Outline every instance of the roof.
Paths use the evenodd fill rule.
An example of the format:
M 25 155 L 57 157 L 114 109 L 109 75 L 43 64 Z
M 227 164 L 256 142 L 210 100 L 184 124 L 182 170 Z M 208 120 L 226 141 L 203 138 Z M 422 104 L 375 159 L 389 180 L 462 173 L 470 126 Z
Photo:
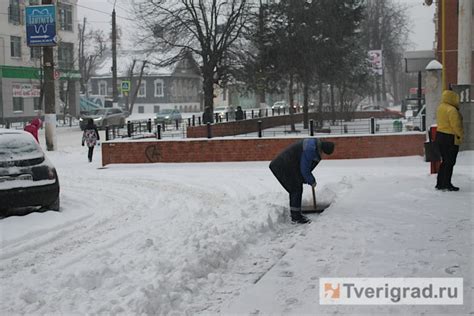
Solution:
M 137 60 L 134 69 L 134 74 L 139 76 L 143 61 L 147 61 L 144 74 L 148 76 L 169 76 L 173 74 L 177 66 L 179 61 L 185 58 L 192 58 L 190 54 L 185 54 L 184 57 L 180 57 L 180 53 L 159 54 L 155 52 L 147 50 L 122 50 L 117 53 L 117 77 L 127 77 L 134 60 Z M 94 77 L 108 77 L 112 76 L 112 55 L 111 51 L 107 51 L 100 60 L 94 72 Z

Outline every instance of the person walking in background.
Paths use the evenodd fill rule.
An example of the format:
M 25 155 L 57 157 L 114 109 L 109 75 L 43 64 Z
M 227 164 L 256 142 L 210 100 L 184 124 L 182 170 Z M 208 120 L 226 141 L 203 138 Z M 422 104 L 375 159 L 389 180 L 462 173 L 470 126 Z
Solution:
M 441 102 L 437 109 L 436 117 L 437 119 L 437 129 L 435 141 L 438 145 L 442 161 L 438 172 L 437 179 L 436 189 L 446 191 L 459 191 L 459 187 L 454 186 L 451 181 L 454 165 L 455 165 L 459 149 L 459 145 L 462 143 L 464 135 L 463 122 L 462 116 L 459 111 L 459 95 L 455 92 L 450 90 L 446 90 L 442 92 Z
M 238 120 L 243 120 L 244 116 L 243 110 L 242 110 L 241 106 L 237 106 L 237 108 L 235 114 L 235 118 L 236 122 Z
M 93 119 L 88 119 L 87 125 L 85 127 L 83 133 L 82 141 L 82 145 L 83 147 L 86 143 L 88 147 L 88 158 L 89 162 L 93 162 L 92 161 L 94 146 L 99 145 L 100 137 L 96 126 L 93 121 Z
M 38 133 L 39 129 L 40 128 L 42 123 L 41 119 L 37 118 L 35 118 L 28 124 L 24 127 L 24 131 L 26 131 L 33 135 L 37 142 L 39 143 Z
M 308 218 L 302 214 L 301 207 L 302 202 L 303 186 L 304 182 L 314 187 L 316 186 L 316 180 L 311 172 L 319 163 L 322 158 L 322 153 L 329 155 L 333 153 L 335 145 L 331 142 L 322 141 L 316 138 L 308 138 L 292 144 L 275 157 L 271 162 L 269 167 L 274 175 L 289 194 L 291 216 L 291 220 L 296 223 L 302 224 L 311 222 Z

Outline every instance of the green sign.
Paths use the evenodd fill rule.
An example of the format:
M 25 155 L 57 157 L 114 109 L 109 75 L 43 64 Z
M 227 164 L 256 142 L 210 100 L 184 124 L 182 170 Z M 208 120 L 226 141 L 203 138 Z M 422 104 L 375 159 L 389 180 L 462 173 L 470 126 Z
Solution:
M 131 82 L 129 81 L 122 81 L 121 84 L 121 88 L 122 92 L 129 92 L 130 90 L 130 86 Z

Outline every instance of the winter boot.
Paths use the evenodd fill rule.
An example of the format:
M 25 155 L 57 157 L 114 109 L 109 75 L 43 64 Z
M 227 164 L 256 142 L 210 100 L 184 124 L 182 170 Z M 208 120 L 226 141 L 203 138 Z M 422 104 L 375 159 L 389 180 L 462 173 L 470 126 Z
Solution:
M 445 188 L 449 191 L 458 191 L 460 190 L 459 187 L 457 187 L 451 184 L 450 184 Z
M 311 220 L 302 214 L 301 210 L 299 211 L 291 211 L 291 219 L 293 223 L 302 224 L 310 223 L 311 221 Z

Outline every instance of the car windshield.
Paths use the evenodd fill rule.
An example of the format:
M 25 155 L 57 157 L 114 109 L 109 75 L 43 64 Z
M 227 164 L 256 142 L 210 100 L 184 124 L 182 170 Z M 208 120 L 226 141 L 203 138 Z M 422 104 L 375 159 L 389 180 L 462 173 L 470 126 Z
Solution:
M 29 159 L 38 157 L 42 155 L 38 145 L 32 136 L 26 134 L 10 133 L 1 134 L 0 141 L 0 161 L 8 160 L 13 159 Z
M 159 114 L 169 114 L 173 113 L 174 110 L 170 109 L 164 109 L 160 111 Z
M 91 111 L 91 115 L 104 115 L 106 114 L 106 110 L 104 109 L 99 109 Z

